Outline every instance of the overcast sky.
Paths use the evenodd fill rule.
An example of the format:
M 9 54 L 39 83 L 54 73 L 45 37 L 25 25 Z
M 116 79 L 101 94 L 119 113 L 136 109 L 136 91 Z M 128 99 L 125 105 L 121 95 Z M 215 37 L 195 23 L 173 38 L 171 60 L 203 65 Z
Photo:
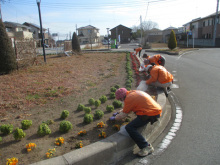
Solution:
M 157 23 L 159 29 L 163 30 L 171 26 L 178 28 L 179 27 L 195 18 L 207 16 L 216 12 L 217 0 L 109 0 L 111 1 L 103 0 L 41 0 L 41 11 L 43 28 L 49 29 L 51 33 L 59 33 L 59 36 L 64 39 L 68 37 L 69 34 L 74 32 L 77 28 L 89 25 L 95 26 L 96 28 L 100 29 L 100 35 L 106 35 L 107 33 L 106 27 L 111 29 L 121 24 L 130 28 L 135 25 L 136 26 L 140 25 L 140 16 L 142 17 L 142 21 L 152 21 Z M 20 23 L 29 22 L 39 25 L 39 21 L 38 8 L 35 0 L 10 0 L 6 0 L 7 2 L 1 4 L 3 21 L 8 21 Z

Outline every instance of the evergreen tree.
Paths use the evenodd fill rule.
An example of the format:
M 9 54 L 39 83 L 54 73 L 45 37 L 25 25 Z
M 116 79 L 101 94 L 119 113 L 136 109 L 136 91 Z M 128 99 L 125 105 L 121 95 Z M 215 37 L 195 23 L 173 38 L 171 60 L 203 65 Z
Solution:
M 77 53 L 81 53 L 81 50 L 78 38 L 75 32 L 74 31 L 72 38 L 72 51 Z
M 170 37 L 168 41 L 168 48 L 172 50 L 176 48 L 177 46 L 176 36 L 174 31 L 172 29 L 170 36 Z
M 11 71 L 15 70 L 17 68 L 15 52 L 12 46 L 11 40 L 9 38 L 6 32 L 5 27 L 1 19 L 0 21 L 0 74 L 7 74 Z

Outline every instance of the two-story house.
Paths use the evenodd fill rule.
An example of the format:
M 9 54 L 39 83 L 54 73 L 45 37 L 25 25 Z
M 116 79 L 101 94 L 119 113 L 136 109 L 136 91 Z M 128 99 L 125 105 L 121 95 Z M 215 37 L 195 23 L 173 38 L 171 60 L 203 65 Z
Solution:
M 41 44 L 42 36 L 41 38 L 40 26 L 37 25 L 32 23 L 31 23 L 26 22 L 22 24 L 29 27 L 31 32 L 33 33 L 33 37 L 36 41 L 38 46 L 42 45 Z M 47 29 L 43 28 L 42 30 L 43 32 L 45 44 L 49 45 L 50 44 L 49 41 L 49 36 L 46 32 Z
M 8 33 L 9 38 L 22 39 L 33 39 L 33 34 L 28 26 L 23 25 L 18 23 L 13 22 L 9 22 L 5 21 L 4 24 L 6 29 L 7 35 Z
M 115 39 L 118 41 L 116 42 L 125 43 L 129 43 L 131 39 L 131 35 L 132 29 L 122 25 L 119 25 L 115 27 L 110 30 L 111 32 L 111 39 Z
M 89 25 L 87 26 L 78 28 L 77 31 L 78 29 L 78 37 L 80 44 L 93 44 L 101 42 L 99 40 L 100 36 L 99 29 L 93 26 Z

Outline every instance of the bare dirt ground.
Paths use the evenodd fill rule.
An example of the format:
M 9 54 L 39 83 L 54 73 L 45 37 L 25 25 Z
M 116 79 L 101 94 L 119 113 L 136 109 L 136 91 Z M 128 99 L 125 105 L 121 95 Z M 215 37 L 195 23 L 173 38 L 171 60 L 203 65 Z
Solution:
M 42 57 L 38 58 L 38 62 L 32 66 L 15 72 L 8 75 L 4 75 L 0 76 L 0 125 L 7 124 L 13 124 L 14 128 L 21 127 L 21 120 L 32 120 L 32 125 L 29 129 L 24 130 L 26 137 L 19 141 L 14 140 L 13 134 L 6 135 L 0 134 L 3 140 L 0 143 L 0 164 L 5 164 L 7 158 L 17 157 L 20 164 L 25 165 L 47 159 L 45 153 L 50 149 L 56 148 L 56 152 L 55 156 L 61 155 L 75 149 L 75 144 L 81 140 L 84 146 L 88 145 L 97 141 L 101 140 L 98 135 L 102 131 L 106 132 L 107 137 L 118 131 L 113 129 L 114 124 L 122 124 L 125 122 L 111 122 L 107 119 L 113 114 L 106 111 L 106 106 L 111 105 L 114 100 L 109 98 L 110 90 L 112 86 L 118 85 L 121 87 L 125 87 L 126 75 L 125 67 L 126 61 L 126 53 L 95 53 L 85 53 L 81 55 L 76 55 L 69 57 L 47 56 L 47 63 L 44 65 Z M 98 120 L 95 119 L 91 124 L 85 124 L 83 120 L 85 112 L 76 110 L 80 103 L 92 108 L 92 115 L 98 108 L 104 112 L 104 116 Z M 73 125 L 73 129 L 63 135 L 59 130 L 59 125 L 62 120 L 60 117 L 62 110 L 68 110 L 70 113 L 66 120 L 70 121 Z M 49 126 L 51 130 L 51 134 L 46 136 L 40 137 L 37 133 L 39 125 L 43 122 L 51 119 L 55 122 Z M 108 101 L 97 108 L 87 103 L 90 98 L 99 99 L 102 95 L 107 95 Z M 29 143 L 35 143 L 37 146 L 35 150 L 27 153 L 25 146 Z M 54 142 L 57 137 L 62 137 L 66 140 L 62 146 L 55 146 Z M 104 128 L 97 128 L 97 123 L 102 121 L 106 124 Z M 77 135 L 81 130 L 86 130 L 87 134 L 82 137 Z M 132 89 L 136 89 L 134 80 Z M 129 117 L 133 118 L 134 114 Z M 115 112 L 120 109 L 116 109 Z

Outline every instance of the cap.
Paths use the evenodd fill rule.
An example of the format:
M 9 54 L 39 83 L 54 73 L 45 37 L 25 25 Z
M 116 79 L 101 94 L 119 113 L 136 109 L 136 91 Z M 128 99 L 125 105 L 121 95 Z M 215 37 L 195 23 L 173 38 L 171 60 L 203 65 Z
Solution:
M 124 98 L 126 96 L 127 90 L 126 88 L 119 88 L 115 93 L 116 99 L 118 100 Z

